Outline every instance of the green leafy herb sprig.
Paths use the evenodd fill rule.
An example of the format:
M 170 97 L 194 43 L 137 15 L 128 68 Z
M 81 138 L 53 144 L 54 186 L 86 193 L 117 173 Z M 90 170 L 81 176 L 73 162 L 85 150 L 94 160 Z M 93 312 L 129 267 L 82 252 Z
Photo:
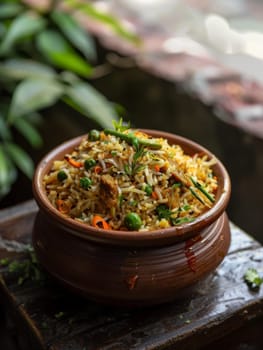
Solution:
M 29 280 L 39 282 L 37 283 L 42 283 L 46 280 L 46 275 L 45 275 L 40 267 L 34 251 L 30 248 L 31 249 L 28 249 L 26 258 L 19 260 L 13 260 L 5 258 L 0 260 L 0 265 L 3 266 L 7 267 L 7 268 L 10 273 L 14 273 L 17 278 L 17 284 L 21 286 L 24 282 Z
M 156 209 L 157 215 L 159 219 L 163 219 L 161 218 L 168 220 L 172 226 L 178 225 L 184 223 L 191 222 L 195 219 L 190 217 L 184 216 L 185 217 L 180 217 L 180 214 L 182 210 L 188 210 L 190 206 L 186 206 L 177 210 L 177 212 L 173 212 L 169 209 L 167 205 L 163 204 L 159 204 Z
M 192 177 L 190 178 L 195 187 L 201 192 L 208 198 L 210 202 L 214 203 L 215 201 L 215 200 L 206 190 L 198 181 L 194 180 L 194 178 Z
M 251 290 L 258 290 L 263 282 L 263 278 L 261 277 L 260 276 L 258 272 L 255 268 L 248 268 L 246 272 L 243 277 L 244 277 L 244 280 L 248 286 Z
M 130 164 L 125 164 L 124 166 L 124 170 L 127 175 L 132 176 L 141 171 L 145 168 L 145 165 L 141 164 L 139 161 L 146 153 L 145 149 L 144 147 L 140 147 L 134 154 L 133 156 L 132 163 Z
M 123 118 L 120 118 L 119 121 L 115 120 L 112 121 L 113 126 L 116 131 L 122 132 L 126 130 L 130 129 L 131 125 L 131 123 L 130 122 L 126 123 L 123 122 Z

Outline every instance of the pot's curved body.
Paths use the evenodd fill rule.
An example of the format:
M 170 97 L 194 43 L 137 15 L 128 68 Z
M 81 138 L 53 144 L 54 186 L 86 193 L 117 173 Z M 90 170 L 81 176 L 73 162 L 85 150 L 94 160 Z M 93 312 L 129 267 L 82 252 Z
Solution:
M 55 278 L 74 291 L 93 300 L 116 305 L 136 306 L 157 304 L 172 300 L 181 295 L 184 289 L 194 285 L 216 269 L 227 253 L 230 241 L 230 233 L 228 220 L 225 214 L 219 217 L 215 222 L 195 236 L 184 241 L 165 246 L 141 247 L 121 247 L 94 242 L 73 235 L 68 232 L 66 227 L 58 227 L 48 220 L 43 214 L 39 213 L 36 219 L 33 236 L 33 245 L 40 262 Z
M 218 189 L 214 206 L 198 217 L 194 222 L 186 223 L 166 229 L 144 232 L 115 231 L 111 230 L 98 229 L 65 217 L 54 208 L 48 201 L 43 184 L 43 176 L 49 172 L 54 160 L 63 158 L 64 154 L 71 152 L 80 142 L 81 136 L 61 145 L 52 151 L 41 161 L 36 170 L 33 185 L 34 194 L 40 210 L 36 218 L 33 233 L 33 245 L 40 262 L 47 270 L 54 277 L 72 290 L 91 299 L 109 304 L 128 305 L 150 305 L 166 302 L 177 298 L 186 288 L 194 285 L 215 270 L 227 253 L 230 242 L 230 233 L 229 224 L 225 211 L 230 195 L 230 182 L 229 177 L 223 165 L 218 161 L 213 170 L 218 179 Z M 213 156 L 208 150 L 193 142 L 179 136 L 152 130 L 142 130 L 156 137 L 163 137 L 168 139 L 169 143 L 179 144 L 187 154 L 192 155 L 198 152 L 205 152 L 209 157 Z

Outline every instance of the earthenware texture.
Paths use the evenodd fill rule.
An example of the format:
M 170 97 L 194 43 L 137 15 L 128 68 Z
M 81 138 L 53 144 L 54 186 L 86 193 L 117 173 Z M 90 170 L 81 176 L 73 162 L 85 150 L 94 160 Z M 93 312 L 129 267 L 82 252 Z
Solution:
M 103 230 L 91 227 L 64 216 L 55 209 L 48 201 L 43 184 L 43 176 L 48 173 L 55 159 L 62 159 L 65 154 L 71 152 L 80 142 L 82 135 L 57 147 L 44 157 L 37 167 L 33 182 L 34 195 L 39 207 L 39 212 L 36 218 L 33 233 L 33 245 L 39 260 L 46 270 L 65 286 L 77 293 L 93 300 L 116 305 L 137 306 L 158 304 L 176 299 L 189 287 L 193 288 L 200 281 L 209 275 L 220 264 L 227 253 L 230 242 L 230 232 L 228 219 L 225 212 L 230 196 L 231 186 L 228 174 L 222 163 L 218 160 L 213 170 L 218 179 L 218 189 L 214 206 L 194 221 L 166 229 L 144 232 Z M 142 130 L 155 137 L 162 137 L 167 138 L 170 144 L 179 144 L 187 154 L 192 155 L 201 152 L 206 153 L 209 157 L 213 156 L 209 151 L 198 144 L 179 136 L 163 132 L 151 130 Z

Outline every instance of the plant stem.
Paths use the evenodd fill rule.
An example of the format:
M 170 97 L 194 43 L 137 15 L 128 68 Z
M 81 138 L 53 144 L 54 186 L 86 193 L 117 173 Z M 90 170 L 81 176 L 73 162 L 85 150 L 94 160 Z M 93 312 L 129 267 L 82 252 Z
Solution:
M 113 130 L 109 129 L 105 129 L 104 132 L 107 135 L 112 135 L 118 137 L 123 140 L 127 142 L 129 144 L 134 145 L 132 146 L 140 145 L 151 148 L 152 149 L 159 149 L 162 147 L 161 144 L 156 143 L 142 139 L 138 138 L 132 134 L 126 134 Z

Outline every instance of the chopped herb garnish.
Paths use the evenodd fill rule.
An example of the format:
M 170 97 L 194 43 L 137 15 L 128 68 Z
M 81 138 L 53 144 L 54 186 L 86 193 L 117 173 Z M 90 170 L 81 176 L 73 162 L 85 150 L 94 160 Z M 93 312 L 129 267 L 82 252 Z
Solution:
M 0 260 L 0 265 L 3 266 L 8 266 L 8 265 L 10 262 L 11 261 L 7 258 L 4 258 Z
M 90 188 L 89 187 L 92 185 L 92 181 L 91 179 L 87 177 L 82 177 L 84 178 L 80 178 L 80 186 L 84 189 L 86 190 Z
M 134 153 L 131 165 L 129 164 L 125 164 L 124 166 L 124 170 L 127 175 L 132 176 L 141 171 L 145 168 L 145 165 L 139 163 L 138 160 L 144 156 L 146 152 L 145 153 L 144 147 L 141 147 Z
M 64 315 L 65 317 L 65 313 L 61 311 L 57 313 L 53 316 L 57 319 L 61 319 Z
M 164 204 L 160 204 L 156 209 L 157 213 L 159 219 L 165 219 L 169 221 L 171 225 L 175 226 L 180 224 L 194 221 L 194 218 L 188 217 L 180 217 L 179 214 L 182 210 L 183 209 L 179 208 L 177 214 L 179 216 L 173 217 L 174 213 Z
M 123 203 L 124 199 L 123 195 L 121 195 L 118 197 L 118 201 L 119 207 L 121 207 Z
M 184 217 L 178 217 L 176 218 L 171 218 L 171 221 L 173 225 L 178 225 L 180 224 L 194 221 L 194 218 Z
M 133 207 L 135 207 L 138 203 L 139 202 L 135 200 L 131 200 L 128 204 Z
M 8 271 L 11 273 L 17 274 L 18 276 L 17 284 L 19 285 L 23 284 L 26 280 L 36 281 L 41 283 L 45 281 L 45 276 L 40 268 L 35 254 L 33 250 L 29 249 L 28 251 L 28 255 L 27 259 L 21 260 L 14 260 L 9 262 L 7 266 L 8 266 Z
M 258 290 L 263 282 L 263 278 L 259 276 L 259 274 L 257 270 L 253 268 L 248 268 L 244 276 L 244 279 L 247 284 L 248 285 L 250 289 L 254 290 Z
M 68 177 L 67 173 L 63 170 L 62 170 L 58 172 L 57 175 L 57 179 L 61 182 L 68 178 Z
M 192 187 L 189 187 L 189 189 L 193 196 L 197 199 L 204 205 L 205 205 L 205 203 L 202 198 L 198 195 Z
M 42 323 L 41 321 L 41 328 L 44 329 L 48 329 L 48 325 L 47 322 L 43 321 Z
M 189 205 L 185 205 L 181 208 L 183 211 L 187 211 L 191 209 L 191 206 Z
M 213 204 L 215 201 L 215 200 L 205 189 L 201 184 L 193 179 L 193 177 L 190 177 L 191 180 L 195 187 L 201 191 Z
M 158 205 L 156 209 L 157 213 L 159 219 L 164 219 L 162 218 L 169 220 L 170 220 L 171 214 L 172 214 L 168 207 L 164 204 L 159 204 L 161 205 Z
M 122 132 L 128 129 L 130 129 L 130 122 L 124 124 L 122 118 L 120 118 L 119 121 L 113 120 L 113 126 L 116 131 L 118 131 Z
M 182 186 L 182 183 L 178 182 L 177 182 L 173 184 L 172 187 L 173 189 L 178 188 Z

